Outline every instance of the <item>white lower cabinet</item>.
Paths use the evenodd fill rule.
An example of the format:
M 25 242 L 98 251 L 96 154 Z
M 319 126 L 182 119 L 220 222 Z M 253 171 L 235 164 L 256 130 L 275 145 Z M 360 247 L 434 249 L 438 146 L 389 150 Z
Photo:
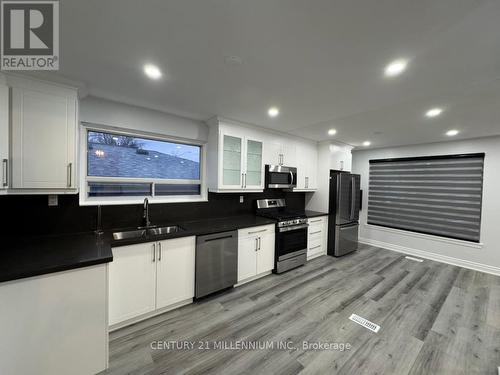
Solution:
M 195 237 L 185 237 L 165 241 L 145 243 L 119 247 L 113 249 L 113 261 L 109 266 L 109 324 L 113 326 L 129 320 L 150 314 L 158 310 L 194 297 L 195 255 Z
M 113 249 L 113 261 L 109 266 L 109 323 L 112 325 L 155 310 L 156 268 L 154 260 L 153 248 L 154 244 L 146 243 L 126 246 L 120 247 Z
M 159 309 L 194 297 L 195 249 L 195 237 L 181 238 L 158 242 L 158 249 L 159 255 L 157 265 L 157 293 L 156 308 Z
M 0 283 L 0 375 L 23 375 L 27 374 L 48 375 L 60 374 L 85 375 L 100 373 L 106 369 L 108 360 L 107 293 L 107 263 L 93 266 L 53 273 Z
M 275 229 L 274 225 L 268 225 L 264 226 L 238 230 L 238 283 L 251 280 L 255 278 L 259 275 L 269 273 L 274 267 L 275 235 Z
M 328 216 L 322 216 L 308 219 L 308 240 L 307 259 L 309 260 L 319 256 L 327 254 L 328 225 Z

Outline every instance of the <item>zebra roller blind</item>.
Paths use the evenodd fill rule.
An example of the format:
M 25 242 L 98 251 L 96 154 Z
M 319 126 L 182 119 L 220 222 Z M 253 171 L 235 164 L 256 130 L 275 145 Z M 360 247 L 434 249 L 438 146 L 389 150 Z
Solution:
M 482 197 L 484 154 L 468 154 L 461 155 L 375 160 L 370 160 L 369 192 L 368 203 L 368 224 L 394 228 L 458 239 L 479 242 L 480 238 L 481 209 Z

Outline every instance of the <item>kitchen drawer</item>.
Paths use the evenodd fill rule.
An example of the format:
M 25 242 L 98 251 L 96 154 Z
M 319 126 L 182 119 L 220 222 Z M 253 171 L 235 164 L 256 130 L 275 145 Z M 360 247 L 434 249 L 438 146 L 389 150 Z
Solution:
M 271 233 L 274 234 L 275 230 L 275 224 L 271 224 L 269 225 L 260 226 L 256 227 L 246 228 L 238 230 L 238 238 L 245 238 L 254 236 L 259 235 L 263 235 Z
M 308 241 L 308 257 L 309 257 L 316 254 L 321 253 L 324 251 L 324 242 L 322 237 Z
M 308 235 L 309 237 L 308 238 L 309 240 L 318 239 L 322 239 L 326 234 L 326 226 L 324 225 L 319 225 L 317 226 L 309 227 Z
M 327 217 L 325 216 L 321 217 L 317 217 L 308 219 L 308 223 L 312 228 L 312 226 L 323 225 L 326 223 Z

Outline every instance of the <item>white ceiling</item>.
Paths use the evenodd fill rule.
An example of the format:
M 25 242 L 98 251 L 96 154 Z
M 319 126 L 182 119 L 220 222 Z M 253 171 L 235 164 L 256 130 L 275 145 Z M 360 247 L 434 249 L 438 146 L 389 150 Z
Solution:
M 59 75 L 85 83 L 90 94 L 162 110 L 204 120 L 216 115 L 275 129 L 315 140 L 335 139 L 357 146 L 367 139 L 376 147 L 433 142 L 451 139 L 443 134 L 451 128 L 461 130 L 456 139 L 500 134 L 500 1 L 472 0 L 251 0 L 153 0 L 149 1 L 125 0 L 64 0 L 61 4 L 61 69 Z M 389 79 L 383 75 L 384 65 L 397 58 L 409 59 L 408 69 L 403 75 Z M 161 81 L 151 81 L 142 74 L 142 65 L 147 62 L 156 63 L 166 75 Z M 435 106 L 446 108 L 442 116 L 430 120 L 424 117 L 425 110 Z M 267 109 L 272 105 L 280 107 L 281 115 L 273 120 L 267 116 Z M 237 65 L 225 63 L 225 57 L 233 55 L 240 56 L 244 63 Z M 326 132 L 331 126 L 338 130 L 336 137 L 329 137 Z

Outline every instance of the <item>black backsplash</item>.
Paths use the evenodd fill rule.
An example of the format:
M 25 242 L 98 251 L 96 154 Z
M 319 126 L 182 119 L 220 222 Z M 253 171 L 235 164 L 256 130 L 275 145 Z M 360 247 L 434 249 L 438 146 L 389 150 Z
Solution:
M 78 195 L 60 195 L 58 207 L 48 207 L 48 197 L 44 195 L 12 196 L 0 196 L 1 215 L 0 220 L 0 235 L 22 235 L 28 233 L 32 235 L 45 234 L 72 233 L 92 231 L 96 229 L 97 207 L 93 206 L 79 206 L 79 200 Z M 152 223 L 180 222 L 201 219 L 207 219 L 255 213 L 255 200 L 266 198 L 285 198 L 288 207 L 294 210 L 303 210 L 305 206 L 305 193 L 290 193 L 279 190 L 267 190 L 262 193 L 234 194 L 209 193 L 209 201 L 205 202 L 158 204 L 150 204 L 150 215 Z M 118 205 L 114 206 L 102 206 L 102 223 L 103 229 L 134 227 L 141 224 L 142 210 L 142 205 Z M 240 195 L 244 195 L 244 203 L 239 203 Z

